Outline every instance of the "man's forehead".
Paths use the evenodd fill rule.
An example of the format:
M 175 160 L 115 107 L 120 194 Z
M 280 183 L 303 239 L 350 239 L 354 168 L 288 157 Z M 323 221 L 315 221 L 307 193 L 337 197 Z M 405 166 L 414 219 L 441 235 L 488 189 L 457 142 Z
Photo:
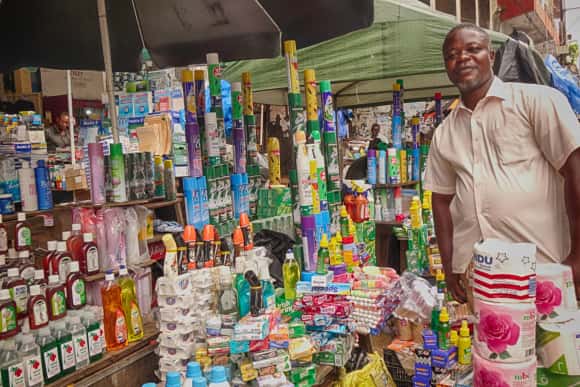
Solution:
M 453 32 L 450 36 L 448 36 L 444 43 L 444 49 L 450 49 L 456 46 L 463 46 L 472 43 L 486 43 L 487 39 L 485 35 L 478 31 L 469 29 L 462 29 Z

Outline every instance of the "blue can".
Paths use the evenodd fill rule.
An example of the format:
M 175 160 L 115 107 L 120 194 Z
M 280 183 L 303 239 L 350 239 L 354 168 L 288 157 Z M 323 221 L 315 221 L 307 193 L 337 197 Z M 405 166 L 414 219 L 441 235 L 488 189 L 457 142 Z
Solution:
M 15 211 L 15 209 L 11 194 L 0 194 L 0 214 L 5 215 L 9 214 L 13 214 Z

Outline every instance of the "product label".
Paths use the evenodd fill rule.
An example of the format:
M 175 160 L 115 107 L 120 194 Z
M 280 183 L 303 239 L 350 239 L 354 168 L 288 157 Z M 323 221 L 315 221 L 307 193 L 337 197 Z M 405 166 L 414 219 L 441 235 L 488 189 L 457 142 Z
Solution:
M 27 385 L 30 386 L 40 385 L 43 381 L 42 366 L 40 357 L 35 355 L 24 357 L 23 362 L 25 366 L 26 373 L 26 377 Z
M 8 387 L 26 387 L 26 381 L 25 376 L 24 367 L 23 363 L 19 363 L 10 366 L 6 369 L 2 369 L 3 378 L 7 373 L 8 379 Z
M 141 317 L 139 309 L 136 303 L 132 301 L 131 306 L 130 315 L 133 334 L 134 335 L 139 335 L 141 332 Z
M 102 353 L 102 347 L 100 333 L 100 328 L 100 327 L 87 332 L 88 342 L 88 352 L 90 357 L 92 357 L 98 355 Z
M 77 364 L 89 359 L 89 353 L 88 348 L 87 337 L 83 334 L 78 334 L 73 337 L 74 351 Z
M 83 280 L 79 278 L 74 281 L 71 288 L 72 290 L 72 305 L 77 306 L 85 305 L 86 303 L 86 291 L 85 284 L 84 280 Z
M 18 285 L 9 289 L 11 297 L 16 304 L 17 314 L 24 313 L 27 311 L 28 291 L 28 285 Z
M 60 346 L 60 352 L 63 370 L 64 371 L 75 367 L 76 363 L 75 362 L 75 355 L 74 346 L 72 340 L 64 342 Z
M 49 319 L 47 305 L 45 299 L 40 299 L 35 301 L 33 305 L 33 310 L 32 310 L 34 322 L 36 326 L 43 325 L 47 323 Z
M 120 344 L 124 343 L 127 339 L 127 329 L 125 317 L 122 311 L 123 310 L 118 309 L 116 312 L 115 329 L 115 338 L 116 342 Z
M 57 375 L 61 373 L 61 368 L 59 363 L 58 348 L 53 348 L 48 350 L 43 353 L 44 368 L 47 378 L 50 379 Z
M 70 273 L 69 268 L 69 263 L 73 260 L 69 257 L 63 257 L 59 260 L 58 267 L 58 272 L 59 278 L 61 283 L 65 283 L 68 275 Z
M 89 273 L 100 270 L 99 269 L 99 258 L 98 251 L 97 247 L 93 246 L 87 250 L 86 257 L 87 270 Z
M 23 227 L 19 229 L 17 237 L 17 246 L 31 246 L 31 231 L 29 227 Z
M 66 312 L 66 301 L 65 294 L 63 290 L 59 290 L 53 294 L 50 301 L 51 305 L 51 310 L 53 318 L 58 317 L 62 315 Z
M 16 309 L 13 305 L 3 307 L 0 311 L 0 333 L 4 333 L 12 331 L 17 328 L 17 322 Z
M 2 227 L 1 229 L 0 227 L 0 252 L 6 252 L 8 249 L 8 239 L 6 230 Z

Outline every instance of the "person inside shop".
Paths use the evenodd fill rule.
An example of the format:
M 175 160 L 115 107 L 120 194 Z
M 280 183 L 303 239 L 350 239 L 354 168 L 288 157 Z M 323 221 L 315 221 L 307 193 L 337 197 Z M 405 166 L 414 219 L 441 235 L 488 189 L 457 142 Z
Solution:
M 458 301 L 467 301 L 466 272 L 471 261 L 473 244 L 485 238 L 496 238 L 514 242 L 530 242 L 537 246 L 537 262 L 561 262 L 572 267 L 577 293 L 580 297 L 580 130 L 578 121 L 565 96 L 554 88 L 532 84 L 505 83 L 493 75 L 492 68 L 494 54 L 490 46 L 490 39 L 486 31 L 472 24 L 462 24 L 455 27 L 447 34 L 443 46 L 443 56 L 449 80 L 460 90 L 461 102 L 435 131 L 428 158 L 424 187 L 433 192 L 432 200 L 436 233 L 448 287 Z
M 70 119 L 68 113 L 62 111 L 57 117 L 56 121 L 56 125 L 50 126 L 46 128 L 45 132 L 46 134 L 47 148 L 49 152 L 54 152 L 58 148 L 66 148 L 70 146 L 70 131 L 69 127 Z
M 378 145 L 382 142 L 379 136 L 380 131 L 380 127 L 378 123 L 374 123 L 371 127 L 371 140 L 369 143 L 368 149 L 378 149 Z

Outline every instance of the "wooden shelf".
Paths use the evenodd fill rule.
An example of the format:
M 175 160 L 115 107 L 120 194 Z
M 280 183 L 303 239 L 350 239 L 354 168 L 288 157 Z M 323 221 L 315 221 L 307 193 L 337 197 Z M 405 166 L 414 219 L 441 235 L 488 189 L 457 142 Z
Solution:
M 374 187 L 377 188 L 391 188 L 404 187 L 408 187 L 416 185 L 420 183 L 420 181 L 407 181 L 409 182 L 394 184 L 375 184 Z
M 401 222 L 393 221 L 375 221 L 375 225 L 392 226 L 402 226 L 402 224 Z
M 86 283 L 99 281 L 105 278 L 105 272 L 100 272 L 95 274 L 87 276 L 84 278 Z M 135 267 L 142 268 L 151 266 L 160 261 L 156 260 L 152 260 L 150 259 L 137 265 L 128 265 L 130 269 Z M 119 270 L 115 270 L 114 273 L 117 274 Z
M 61 205 L 56 205 L 53 209 L 27 212 L 23 211 L 28 218 L 49 214 L 61 210 L 65 210 L 77 207 L 84 208 L 104 208 L 125 207 L 141 205 L 150 209 L 154 209 L 172 206 L 182 202 L 184 198 L 178 197 L 175 200 L 167 201 L 163 198 L 156 198 L 144 200 L 136 200 L 119 203 L 106 203 L 102 205 L 95 205 L 88 201 L 70 203 L 66 203 Z M 17 220 L 17 214 L 11 214 L 7 215 L 3 215 L 3 222 L 8 222 Z
M 113 366 L 118 362 L 135 353 L 140 351 L 153 350 L 156 345 L 155 339 L 158 337 L 159 332 L 154 322 L 149 322 L 144 325 L 144 338 L 134 343 L 130 343 L 127 347 L 117 351 L 105 353 L 102 359 L 90 364 L 86 367 L 81 369 L 54 382 L 46 385 L 51 386 L 65 386 L 74 385 L 85 378 L 102 371 L 109 367 Z

